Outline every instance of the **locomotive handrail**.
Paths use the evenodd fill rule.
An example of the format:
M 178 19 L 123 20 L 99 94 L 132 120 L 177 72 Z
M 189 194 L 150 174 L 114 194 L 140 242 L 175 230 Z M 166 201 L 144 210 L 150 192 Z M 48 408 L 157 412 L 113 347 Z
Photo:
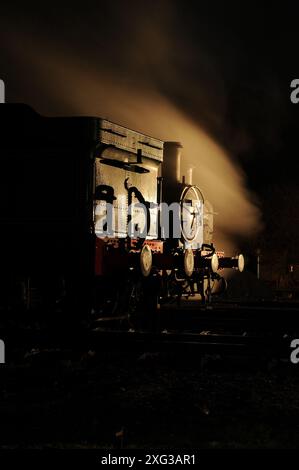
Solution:
M 139 166 L 132 162 L 125 162 L 118 160 L 115 159 L 101 158 L 101 163 L 104 164 L 123 169 L 127 171 L 138 173 L 148 173 L 151 171 L 147 169 Z
M 137 248 L 141 247 L 149 232 L 150 228 L 151 219 L 149 207 L 149 203 L 145 200 L 141 192 L 134 186 L 129 187 L 127 183 L 128 183 L 128 178 L 126 178 L 124 185 L 128 193 L 128 206 L 130 206 L 132 202 L 132 194 L 134 193 L 139 202 L 143 204 L 146 210 L 146 235 L 144 238 L 140 238 L 137 243 Z M 127 223 L 128 224 L 129 224 L 131 219 L 131 216 L 128 212 Z
M 99 158 L 101 161 L 101 163 L 112 166 L 124 169 L 124 170 L 133 172 L 138 173 L 148 173 L 151 171 L 145 168 L 136 165 L 142 163 L 142 154 L 141 149 L 138 149 L 137 156 L 137 160 L 133 162 L 124 162 L 120 160 L 102 157 L 103 152 L 109 148 L 119 150 L 119 148 L 112 144 L 100 143 L 96 145 L 95 150 L 100 152 L 100 155 L 96 155 L 95 158 Z M 133 154 L 126 150 L 122 150 L 129 154 Z

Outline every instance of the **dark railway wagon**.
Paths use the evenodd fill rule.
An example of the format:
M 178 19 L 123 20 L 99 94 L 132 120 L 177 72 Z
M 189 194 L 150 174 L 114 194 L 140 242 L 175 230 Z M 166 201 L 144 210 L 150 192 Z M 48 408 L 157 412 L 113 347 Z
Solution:
M 89 293 L 94 263 L 94 245 L 92 241 L 93 207 L 92 187 L 93 183 L 93 161 L 96 147 L 99 142 L 100 120 L 93 118 L 47 118 L 39 115 L 26 105 L 12 104 L 2 104 L 0 108 L 0 220 L 1 242 L 1 301 L 9 305 L 24 301 L 27 305 L 31 302 L 34 292 L 51 304 L 63 295 L 63 291 L 71 292 L 72 307 L 82 308 L 90 297 Z

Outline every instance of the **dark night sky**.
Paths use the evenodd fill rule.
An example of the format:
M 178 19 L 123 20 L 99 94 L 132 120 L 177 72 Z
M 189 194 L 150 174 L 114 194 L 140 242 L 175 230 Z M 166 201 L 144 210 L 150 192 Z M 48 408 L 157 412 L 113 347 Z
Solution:
M 207 2 L 161 1 L 157 2 L 133 1 L 120 2 L 66 3 L 56 6 L 55 2 L 47 6 L 43 3 L 24 2 L 17 9 L 14 3 L 3 8 L 0 21 L 2 42 L 1 65 L 1 74 L 7 83 L 7 101 L 26 98 L 28 87 L 39 87 L 33 74 L 10 55 L 10 44 L 20 33 L 29 34 L 37 44 L 40 38 L 52 43 L 54 48 L 75 51 L 75 56 L 82 57 L 101 68 L 111 70 L 123 80 L 135 83 L 149 81 L 178 103 L 197 119 L 214 135 L 229 148 L 235 146 L 249 172 L 252 161 L 272 159 L 272 166 L 287 144 L 292 155 L 299 112 L 289 101 L 289 82 L 298 75 L 297 45 L 299 41 L 297 18 L 293 3 L 284 2 L 281 6 L 257 5 L 246 2 L 233 7 L 226 4 L 209 6 Z M 146 40 L 140 37 L 145 32 Z M 48 100 L 44 96 L 42 105 Z M 190 99 L 190 85 L 193 91 Z
M 46 114 L 59 114 L 64 112 L 64 103 L 58 96 L 47 94 L 40 83 L 40 79 L 26 61 L 26 43 L 23 38 L 27 38 L 43 52 L 43 44 L 51 45 L 52 50 L 65 54 L 66 60 L 70 56 L 82 59 L 102 73 L 106 73 L 133 87 L 149 86 L 163 94 L 193 118 L 241 164 L 247 176 L 249 188 L 257 192 L 263 203 L 263 214 L 269 209 L 269 194 L 265 197 L 265 188 L 297 186 L 297 170 L 299 107 L 290 102 L 290 83 L 293 78 L 299 78 L 299 47 L 298 15 L 293 2 L 284 2 L 274 6 L 268 3 L 239 2 L 237 6 L 226 2 L 217 3 L 170 0 L 152 1 L 128 1 L 67 3 L 51 4 L 25 2 L 17 8 L 13 3 L 1 7 L 0 31 L 1 49 L 1 75 L 7 86 L 7 101 L 30 101 L 34 95 L 34 106 Z

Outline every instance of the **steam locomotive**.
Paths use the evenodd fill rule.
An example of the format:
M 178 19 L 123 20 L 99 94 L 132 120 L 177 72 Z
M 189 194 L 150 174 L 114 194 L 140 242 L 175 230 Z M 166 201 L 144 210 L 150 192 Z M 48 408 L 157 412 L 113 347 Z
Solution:
M 139 315 L 150 315 L 165 304 L 192 297 L 203 303 L 210 300 L 215 282 L 224 288 L 225 282 L 221 274 L 223 268 L 234 268 L 242 271 L 244 267 L 244 256 L 226 257 L 215 250 L 213 243 L 213 210 L 198 186 L 182 177 L 180 169 L 182 145 L 176 142 L 164 142 L 100 118 L 88 117 L 42 117 L 26 104 L 0 104 L 0 139 L 1 171 L 0 175 L 1 285 L 0 301 L 6 309 L 24 308 L 66 312 L 73 317 L 92 314 L 104 317 L 125 314 L 133 324 Z

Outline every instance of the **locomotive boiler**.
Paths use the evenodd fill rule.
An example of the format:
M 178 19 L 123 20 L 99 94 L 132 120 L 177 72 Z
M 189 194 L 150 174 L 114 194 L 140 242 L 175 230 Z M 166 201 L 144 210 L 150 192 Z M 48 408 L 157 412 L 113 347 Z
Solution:
M 226 257 L 213 246 L 213 210 L 198 186 L 181 174 L 182 145 L 177 142 L 159 140 L 100 118 L 88 117 L 53 118 L 41 116 L 26 105 L 12 104 L 0 104 L 0 154 L 1 162 L 0 191 L 1 268 L 1 302 L 8 308 L 42 308 L 49 311 L 55 309 L 75 317 L 92 313 L 101 317 L 125 314 L 133 324 L 137 317 L 151 314 L 168 302 L 179 302 L 186 297 L 196 297 L 199 305 L 211 299 L 214 283 L 224 286 L 221 274 L 223 268 L 244 269 L 244 256 Z

